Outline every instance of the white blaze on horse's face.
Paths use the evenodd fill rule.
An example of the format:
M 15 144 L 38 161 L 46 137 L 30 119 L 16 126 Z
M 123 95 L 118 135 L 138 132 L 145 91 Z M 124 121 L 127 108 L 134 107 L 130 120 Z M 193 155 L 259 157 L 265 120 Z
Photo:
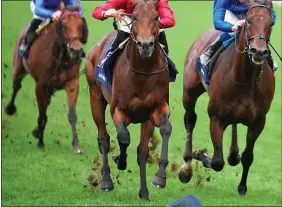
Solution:
M 133 19 L 132 32 L 135 37 L 136 41 L 137 47 L 142 58 L 150 58 L 152 55 L 154 51 L 155 44 L 157 43 L 158 29 L 159 31 L 158 24 L 158 19 L 159 17 L 156 5 L 154 2 L 150 1 L 144 2 L 143 1 L 136 4 L 132 18 Z
M 249 11 L 246 22 L 246 35 L 248 47 L 248 52 L 249 56 L 254 63 L 259 65 L 264 63 L 264 61 L 268 56 L 269 55 L 268 44 L 271 32 L 272 18 L 270 9 L 269 9 L 265 7 L 257 7 L 255 6 Z

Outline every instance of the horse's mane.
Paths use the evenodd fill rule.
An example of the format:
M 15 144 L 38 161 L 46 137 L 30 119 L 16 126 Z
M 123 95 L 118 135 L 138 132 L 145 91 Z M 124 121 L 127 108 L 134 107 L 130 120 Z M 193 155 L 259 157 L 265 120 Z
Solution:
M 272 8 L 272 0 L 248 0 L 247 2 L 250 8 L 251 7 L 255 5 L 262 5 L 266 6 L 270 8 Z

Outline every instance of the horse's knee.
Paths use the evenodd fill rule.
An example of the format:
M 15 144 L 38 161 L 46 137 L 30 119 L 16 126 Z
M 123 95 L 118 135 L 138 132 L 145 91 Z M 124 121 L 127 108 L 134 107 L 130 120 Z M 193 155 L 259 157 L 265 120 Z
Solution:
M 187 129 L 191 128 L 189 129 L 193 129 L 195 126 L 197 120 L 197 116 L 195 112 L 189 114 L 187 111 L 184 116 L 184 120 L 185 128 Z
M 162 138 L 166 138 L 168 139 L 171 135 L 172 130 L 172 126 L 168 119 L 168 116 L 166 116 L 161 120 L 160 125 L 160 133 L 162 137 Z
M 76 112 L 74 108 L 70 108 L 68 115 L 68 119 L 70 123 L 76 123 L 77 119 L 77 117 Z
M 103 138 L 99 138 L 99 136 L 97 139 L 100 153 L 102 154 L 107 153 L 110 151 L 110 139 L 109 135 L 105 135 Z
M 251 166 L 251 165 L 253 161 L 253 155 L 252 151 L 251 153 L 249 153 L 245 151 L 242 153 L 242 155 L 241 159 L 242 165 L 248 167 L 246 166 Z
M 130 134 L 125 124 L 124 123 L 120 123 L 117 128 L 118 134 L 118 139 L 119 143 L 125 144 L 128 145 L 130 144 Z
M 141 160 L 140 153 L 141 152 L 140 147 L 140 143 L 137 148 L 137 162 L 140 167 Z M 146 153 L 146 162 L 148 160 L 149 156 L 149 148 Z

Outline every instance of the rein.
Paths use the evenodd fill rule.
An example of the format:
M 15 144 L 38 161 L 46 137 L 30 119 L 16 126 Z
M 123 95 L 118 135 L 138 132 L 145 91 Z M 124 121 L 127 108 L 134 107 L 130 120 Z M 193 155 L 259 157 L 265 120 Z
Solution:
M 163 55 L 164 55 L 166 63 L 164 68 L 162 70 L 153 72 L 147 72 L 139 71 L 133 68 L 130 63 L 128 57 L 128 45 L 127 43 L 125 50 L 125 54 L 126 60 L 131 70 L 138 74 L 149 76 L 159 74 L 165 71 L 168 71 L 168 61 L 164 54 L 164 52 L 162 48 L 161 50 Z

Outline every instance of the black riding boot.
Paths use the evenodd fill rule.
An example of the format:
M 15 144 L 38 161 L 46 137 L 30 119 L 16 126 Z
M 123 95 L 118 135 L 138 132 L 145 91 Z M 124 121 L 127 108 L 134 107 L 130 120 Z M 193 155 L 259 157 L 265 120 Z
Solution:
M 111 47 L 107 53 L 105 58 L 103 59 L 99 65 L 102 66 L 104 67 L 102 68 L 107 68 L 112 67 L 116 59 L 120 53 L 121 49 L 118 47 L 120 43 L 122 43 L 128 36 L 129 38 L 129 34 L 123 31 L 119 30 L 118 30 L 117 34 Z M 113 53 L 114 53 L 114 57 L 111 57 Z M 109 58 L 110 57 L 112 58 Z
M 203 55 L 201 55 L 200 59 L 201 63 L 203 66 L 207 66 L 207 65 L 212 57 L 216 52 L 222 45 L 223 44 L 221 40 L 220 41 L 220 37 L 218 37 L 208 49 Z
M 27 55 L 30 47 L 33 42 L 38 36 L 36 32 L 36 30 L 38 27 L 42 22 L 42 20 L 38 19 L 33 19 L 30 24 L 29 28 L 26 34 L 25 38 L 22 42 L 20 46 L 19 51 L 20 55 L 25 56 Z
M 164 47 L 164 51 L 165 51 L 168 62 L 168 64 L 169 70 L 174 71 L 177 75 L 178 73 L 178 72 L 175 65 L 171 59 L 169 58 L 168 54 L 169 52 L 168 45 L 165 32 L 163 30 L 161 33 L 160 31 L 159 37 L 159 41 Z

